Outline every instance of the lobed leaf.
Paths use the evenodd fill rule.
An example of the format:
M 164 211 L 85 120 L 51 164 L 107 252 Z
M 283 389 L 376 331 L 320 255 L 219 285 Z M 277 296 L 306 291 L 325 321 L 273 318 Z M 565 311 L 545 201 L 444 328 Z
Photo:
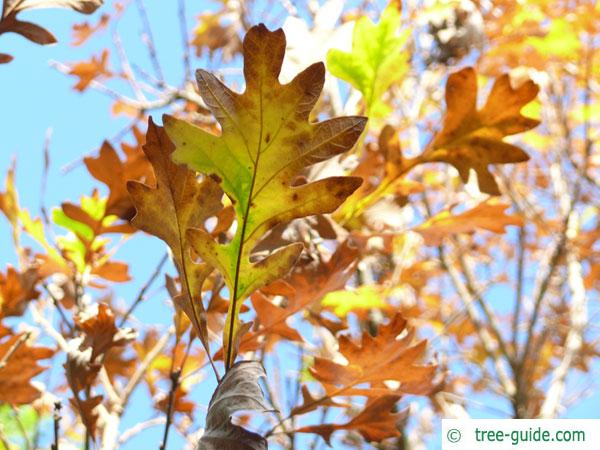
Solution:
M 530 79 L 517 88 L 511 86 L 509 74 L 497 78 L 482 110 L 477 110 L 477 84 L 476 73 L 473 68 L 466 68 L 449 76 L 446 87 L 446 99 L 447 109 L 442 130 L 438 132 L 422 156 L 423 161 L 430 162 L 437 161 L 449 163 L 457 169 L 463 182 L 468 182 L 470 168 L 476 172 L 480 190 L 491 195 L 499 195 L 500 191 L 494 178 L 488 169 L 488 165 L 514 163 L 527 161 L 529 157 L 521 148 L 503 141 L 503 137 L 526 131 L 535 127 L 539 124 L 538 120 L 526 117 L 521 114 L 521 109 L 536 98 L 539 88 Z
M 303 247 L 298 242 L 281 248 L 259 261 L 251 260 L 252 251 L 264 234 L 276 225 L 313 214 L 332 213 L 360 184 L 362 179 L 350 177 L 334 177 L 299 185 L 292 185 L 295 178 L 304 168 L 350 149 L 361 134 L 366 122 L 364 117 L 342 117 L 315 123 L 309 123 L 309 115 L 321 92 L 324 80 L 324 67 L 322 63 L 313 64 L 295 77 L 289 84 L 281 85 L 278 80 L 285 50 L 285 36 L 282 30 L 271 32 L 263 24 L 252 28 L 244 39 L 244 74 L 247 86 L 243 94 L 234 93 L 211 74 L 202 70 L 197 71 L 197 79 L 202 97 L 222 127 L 222 136 L 212 135 L 189 123 L 169 116 L 164 117 L 165 129 L 177 147 L 173 159 L 217 180 L 234 205 L 237 221 L 236 233 L 230 243 L 219 244 L 204 230 L 195 229 L 188 231 L 188 238 L 194 249 L 206 263 L 219 269 L 227 284 L 230 294 L 230 302 L 224 340 L 227 367 L 231 367 L 235 358 L 239 325 L 238 316 L 243 300 L 255 290 L 285 275 L 291 268 Z

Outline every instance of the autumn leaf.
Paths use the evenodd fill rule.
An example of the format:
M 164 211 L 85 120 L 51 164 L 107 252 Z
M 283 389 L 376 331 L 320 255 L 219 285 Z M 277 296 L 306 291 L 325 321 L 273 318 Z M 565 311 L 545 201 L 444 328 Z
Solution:
M 240 341 L 240 351 L 249 351 L 259 349 L 263 338 L 267 347 L 276 341 L 276 336 L 301 341 L 298 331 L 286 325 L 287 319 L 311 306 L 321 299 L 329 292 L 343 288 L 353 273 L 357 260 L 357 249 L 348 242 L 344 242 L 338 247 L 333 255 L 326 261 L 322 260 L 303 265 L 298 264 L 294 269 L 285 279 L 276 281 L 264 287 L 258 295 L 252 297 L 252 301 L 256 314 L 257 329 L 243 335 Z M 285 305 L 276 305 L 269 301 L 264 294 L 271 297 L 276 296 L 285 297 Z M 215 358 L 222 358 L 222 352 L 215 353 Z
M 36 284 L 39 280 L 37 270 L 32 268 L 20 273 L 9 265 L 5 274 L 0 272 L 0 317 L 17 316 L 23 315 L 28 302 L 38 298 L 40 294 L 36 289 Z
M 285 36 L 282 30 L 268 31 L 263 24 L 250 29 L 244 40 L 244 74 L 247 86 L 244 94 L 237 94 L 224 85 L 213 75 L 203 70 L 197 71 L 197 79 L 202 97 L 221 125 L 223 131 L 221 136 L 214 136 L 187 122 L 165 115 L 165 129 L 178 148 L 173 155 L 175 161 L 188 164 L 194 170 L 210 175 L 218 181 L 234 205 L 238 224 L 234 238 L 228 244 L 218 244 L 206 231 L 190 230 L 189 236 L 192 246 L 202 259 L 219 270 L 225 279 L 230 293 L 230 305 L 224 335 L 227 368 L 231 366 L 235 358 L 234 346 L 238 339 L 238 314 L 243 301 L 251 292 L 287 274 L 302 249 L 302 245 L 298 243 L 281 248 L 258 262 L 251 261 L 252 250 L 267 231 L 278 224 L 309 215 L 333 212 L 360 184 L 361 179 L 349 177 L 333 177 L 293 187 L 292 180 L 306 167 L 341 153 L 352 147 L 364 127 L 366 119 L 361 117 L 336 118 L 313 124 L 308 121 L 310 113 L 321 91 L 324 80 L 324 67 L 322 63 L 313 64 L 286 85 L 281 85 L 278 80 L 285 49 Z
M 249 411 L 268 412 L 273 411 L 265 402 L 261 389 L 258 383 L 259 378 L 266 376 L 263 368 L 258 361 L 240 361 L 230 368 L 220 382 L 212 396 L 209 405 L 204 433 L 199 441 L 198 449 L 205 450 L 267 450 L 267 442 L 265 438 L 258 434 L 249 431 L 244 428 L 231 423 L 231 417 L 237 412 L 243 410 Z
M 427 394 L 434 390 L 433 378 L 436 371 L 436 366 L 419 364 L 426 345 L 425 340 L 413 345 L 414 330 L 407 328 L 407 321 L 397 313 L 388 324 L 379 326 L 375 337 L 364 331 L 360 345 L 353 342 L 350 337 L 343 335 L 339 337 L 339 352 L 347 361 L 347 365 L 317 356 L 309 370 L 313 377 L 321 383 L 325 389 L 326 395 L 307 404 L 294 408 L 294 414 L 303 414 L 316 408 L 325 400 L 340 396 L 348 396 L 355 395 L 371 397 L 379 397 L 383 395 L 397 395 L 405 393 L 418 394 Z M 383 382 L 389 380 L 399 382 L 399 386 L 396 390 L 386 386 Z M 370 388 L 356 387 L 368 383 Z
M 6 402 L 14 405 L 30 403 L 40 397 L 41 392 L 31 384 L 31 379 L 46 369 L 37 363 L 50 357 L 55 353 L 50 348 L 30 346 L 28 342 L 29 333 L 7 334 L 0 329 L 0 402 Z
M 345 318 L 350 312 L 355 312 L 359 317 L 363 317 L 367 312 L 376 309 L 388 309 L 390 306 L 385 302 L 385 298 L 381 289 L 377 289 L 374 285 L 363 285 L 354 290 L 341 290 L 329 292 L 321 301 L 321 305 L 327 309 L 333 310 L 334 314 L 341 318 Z
M 200 14 L 198 18 L 198 26 L 194 29 L 191 44 L 196 50 L 196 56 L 201 57 L 207 49 L 210 58 L 218 50 L 223 51 L 223 61 L 230 61 L 235 55 L 241 52 L 242 48 L 242 44 L 238 32 L 238 25 L 236 21 L 228 24 L 224 24 L 222 19 L 226 14 L 211 12 Z
M 389 5 L 381 15 L 379 23 L 375 25 L 368 17 L 363 17 L 356 22 L 353 33 L 352 42 L 352 51 L 348 53 L 335 49 L 330 50 L 327 56 L 327 67 L 334 76 L 348 82 L 363 94 L 366 108 L 366 115 L 371 118 L 383 118 L 389 114 L 390 108 L 383 100 L 383 95 L 392 84 L 402 79 L 408 69 L 408 52 L 403 50 L 411 33 L 411 29 L 407 28 L 400 33 L 397 32 L 401 22 L 400 12 L 395 5 Z
M 108 305 L 104 303 L 99 303 L 96 308 L 90 308 L 90 312 L 80 313 L 75 319 L 75 323 L 80 330 L 84 333 L 84 339 L 79 349 L 92 348 L 90 359 L 94 363 L 98 356 L 105 353 L 113 347 L 118 346 L 122 346 L 134 339 L 136 335 L 134 331 L 128 328 L 120 329 L 116 326 L 114 314 Z
M 368 401 L 364 409 L 357 415 L 345 424 L 323 424 L 306 426 L 295 430 L 296 432 L 309 433 L 316 433 L 323 437 L 327 444 L 331 445 L 331 436 L 335 431 L 342 430 L 353 430 L 357 431 L 369 442 L 379 442 L 388 438 L 402 436 L 397 426 L 408 417 L 408 409 L 397 413 L 392 412 L 401 396 L 390 395 L 386 395 Z
M 205 178 L 201 183 L 197 179 L 196 173 L 182 165 L 177 165 L 170 160 L 174 147 L 162 127 L 157 127 L 150 118 L 145 143 L 143 149 L 154 170 L 156 188 L 136 181 L 128 181 L 127 187 L 136 209 L 136 214 L 132 220 L 134 226 L 163 240 L 170 248 L 183 285 L 183 295 L 174 299 L 175 303 L 186 313 L 192 322 L 204 346 L 208 349 L 208 339 L 205 309 L 202 302 L 201 288 L 204 281 L 213 268 L 203 264 L 196 264 L 191 260 L 190 245 L 185 231 L 189 228 L 203 228 L 206 220 L 219 212 L 222 208 L 221 199 L 222 193 L 217 184 L 210 178 Z
M 90 14 L 96 10 L 103 2 L 103 0 L 4 0 L 2 14 L 0 17 L 0 35 L 9 32 L 17 33 L 34 42 L 43 45 L 51 44 L 56 42 L 56 38 L 46 29 L 33 23 L 17 19 L 17 14 L 26 10 L 48 8 L 68 8 L 84 14 Z M 5 63 L 13 59 L 10 55 L 0 54 L 0 63 Z
M 80 79 L 73 87 L 76 91 L 83 92 L 88 87 L 91 82 L 99 78 L 111 77 L 112 74 L 108 67 L 109 52 L 105 49 L 98 57 L 94 56 L 88 61 L 84 61 L 73 64 L 67 73 Z
M 510 205 L 486 201 L 479 204 L 475 207 L 463 213 L 456 215 L 452 215 L 450 211 L 443 211 L 432 217 L 418 227 L 413 229 L 423 235 L 426 245 L 439 246 L 442 242 L 443 238 L 457 234 L 464 233 L 471 233 L 478 229 L 483 229 L 500 234 L 505 232 L 505 227 L 510 225 L 523 226 L 524 222 L 522 216 L 506 214 L 505 210 L 509 208 Z
M 109 188 L 109 194 L 106 206 L 106 213 L 116 215 L 125 220 L 130 220 L 136 212 L 127 190 L 127 181 L 132 180 L 140 181 L 152 186 L 154 179 L 151 166 L 142 150 L 142 146 L 145 141 L 145 136 L 134 126 L 133 131 L 136 141 L 133 146 L 122 142 L 121 146 L 125 159 L 121 159 L 113 146 L 107 142 L 103 143 L 97 157 L 84 157 L 84 162 L 89 172 L 94 178 L 103 183 Z
M 491 195 L 499 195 L 500 191 L 494 178 L 487 168 L 491 164 L 507 164 L 527 161 L 529 157 L 522 149 L 503 140 L 505 136 L 521 133 L 537 126 L 539 121 L 521 115 L 521 108 L 536 98 L 539 88 L 530 79 L 517 88 L 512 88 L 508 73 L 496 79 L 485 105 L 481 110 L 477 110 L 477 84 L 476 73 L 473 68 L 466 68 L 449 76 L 446 86 L 446 99 L 447 109 L 442 130 L 437 133 L 421 157 L 424 162 L 440 161 L 449 163 L 457 169 L 463 182 L 468 182 L 470 168 L 476 171 L 480 190 Z
M 73 25 L 72 29 L 73 39 L 71 45 L 75 46 L 79 46 L 86 42 L 91 36 L 101 30 L 105 29 L 108 24 L 110 18 L 110 14 L 103 14 L 95 25 L 90 25 L 87 21 L 77 24 Z
M 407 159 L 403 158 L 402 150 L 400 145 L 397 130 L 386 124 L 379 134 L 377 147 L 371 144 L 367 145 L 359 164 L 350 175 L 362 177 L 365 181 L 334 214 L 334 218 L 342 225 L 356 229 L 360 228 L 366 220 L 360 221 L 356 220 L 369 208 L 387 197 L 396 198 L 404 198 L 413 193 L 421 192 L 423 188 L 421 184 L 408 180 L 404 177 L 418 162 L 417 158 Z

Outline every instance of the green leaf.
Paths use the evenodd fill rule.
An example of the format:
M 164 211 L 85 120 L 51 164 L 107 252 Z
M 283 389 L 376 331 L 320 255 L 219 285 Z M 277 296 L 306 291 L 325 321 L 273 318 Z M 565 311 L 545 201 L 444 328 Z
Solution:
M 202 97 L 221 125 L 223 135 L 215 136 L 190 123 L 168 116 L 164 117 L 165 130 L 176 146 L 173 159 L 217 180 L 234 205 L 237 219 L 237 229 L 231 243 L 219 244 L 205 230 L 193 229 L 188 232 L 190 243 L 203 260 L 220 271 L 228 286 L 231 298 L 224 335 L 227 368 L 231 367 L 235 357 L 239 326 L 238 316 L 243 300 L 255 290 L 283 276 L 289 271 L 302 249 L 299 243 L 280 248 L 260 261 L 251 260 L 252 250 L 267 231 L 276 225 L 309 215 L 331 213 L 360 185 L 362 179 L 354 177 L 334 177 L 299 185 L 291 185 L 295 178 L 307 167 L 350 149 L 361 134 L 366 122 L 365 117 L 343 117 L 311 124 L 308 117 L 321 92 L 324 80 L 324 67 L 322 63 L 313 64 L 295 77 L 289 84 L 281 85 L 278 80 L 286 45 L 283 30 L 272 32 L 260 25 L 250 29 L 244 40 L 244 74 L 247 88 L 243 94 L 234 93 L 210 73 L 200 70 L 196 74 Z
M 392 109 L 382 100 L 383 95 L 392 84 L 402 79 L 408 69 L 408 53 L 403 50 L 412 30 L 408 28 L 398 33 L 400 22 L 400 14 L 396 7 L 388 6 L 382 14 L 379 22 L 376 26 L 368 17 L 363 17 L 357 21 L 354 29 L 352 43 L 352 51 L 348 53 L 337 49 L 330 50 L 327 57 L 327 67 L 333 75 L 349 83 L 363 94 L 366 108 L 366 115 L 372 118 L 382 118 L 388 115 Z

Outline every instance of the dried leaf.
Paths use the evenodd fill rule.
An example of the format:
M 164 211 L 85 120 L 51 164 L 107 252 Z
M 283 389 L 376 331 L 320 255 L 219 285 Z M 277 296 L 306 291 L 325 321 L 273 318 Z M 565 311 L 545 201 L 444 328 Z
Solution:
M 285 35 L 281 29 L 271 33 L 263 24 L 252 28 L 244 38 L 244 74 L 247 86 L 243 95 L 233 92 L 207 71 L 198 70 L 197 77 L 201 95 L 221 125 L 223 132 L 219 138 L 189 123 L 165 115 L 165 129 L 178 148 L 173 155 L 175 161 L 185 163 L 195 170 L 212 176 L 218 181 L 234 205 L 238 224 L 234 238 L 228 244 L 219 244 L 204 230 L 190 230 L 189 235 L 193 247 L 205 262 L 219 269 L 227 284 L 231 298 L 224 338 L 227 368 L 231 366 L 235 358 L 232 343 L 237 340 L 239 310 L 245 298 L 255 290 L 285 275 L 303 249 L 299 242 L 282 248 L 256 263 L 250 257 L 253 249 L 265 233 L 275 225 L 309 215 L 333 212 L 360 184 L 361 179 L 348 177 L 333 177 L 298 186 L 291 185 L 294 178 L 306 167 L 350 149 L 364 128 L 366 119 L 361 117 L 337 118 L 314 124 L 308 123 L 309 115 L 321 91 L 324 79 L 324 65 L 319 63 L 310 66 L 287 85 L 281 85 L 278 80 L 285 49 Z
M 39 360 L 50 358 L 54 353 L 51 349 L 43 347 L 31 347 L 27 341 L 29 334 L 8 334 L 8 337 L 0 335 L 0 402 L 6 402 L 14 405 L 21 404 L 28 404 L 40 397 L 41 392 L 31 384 L 31 379 L 46 369 L 38 364 Z
M 530 79 L 516 89 L 512 87 L 508 74 L 499 77 L 495 82 L 485 105 L 481 110 L 477 110 L 477 82 L 476 73 L 473 68 L 466 68 L 449 76 L 446 87 L 446 99 L 447 109 L 442 130 L 435 135 L 434 139 L 423 154 L 422 159 L 429 162 L 436 161 L 447 162 L 457 169 L 463 182 L 467 182 L 470 168 L 477 173 L 479 187 L 481 191 L 493 195 L 500 195 L 498 186 L 493 176 L 488 169 L 488 165 L 524 162 L 530 157 L 520 148 L 503 141 L 503 137 L 527 131 L 537 126 L 540 121 L 521 115 L 521 108 L 536 98 L 539 88 Z
M 113 146 L 109 142 L 104 142 L 97 157 L 84 157 L 84 162 L 89 172 L 94 178 L 103 183 L 109 188 L 109 195 L 106 206 L 106 213 L 116 215 L 125 220 L 130 220 L 136 212 L 127 190 L 127 181 L 132 180 L 140 181 L 152 186 L 154 182 L 151 166 L 142 150 L 142 145 L 145 141 L 145 137 L 135 127 L 133 131 L 137 141 L 133 146 L 123 143 L 122 148 L 126 158 L 122 161 Z
M 170 160 L 174 147 L 161 126 L 156 126 L 150 118 L 147 133 L 146 142 L 143 149 L 154 170 L 156 181 L 156 188 L 132 180 L 126 184 L 137 212 L 132 221 L 133 225 L 163 240 L 170 248 L 183 285 L 183 295 L 173 300 L 188 315 L 205 347 L 208 347 L 208 339 L 205 309 L 202 302 L 201 293 L 202 284 L 213 268 L 203 264 L 194 264 L 189 253 L 190 245 L 185 231 L 189 228 L 201 229 L 208 218 L 216 214 L 222 209 L 221 200 L 222 193 L 217 184 L 210 178 L 205 178 L 201 183 L 197 179 L 196 173 L 182 165 L 175 164 Z
M 13 267 L 9 266 L 8 267 L 5 275 L 0 272 L 0 317 L 17 316 L 23 315 L 28 302 L 38 298 L 40 294 L 36 289 L 36 284 L 39 279 L 38 274 L 36 269 L 31 268 L 21 273 L 17 272 Z
M 259 378 L 266 376 L 263 368 L 258 361 L 240 361 L 231 367 L 220 382 L 211 399 L 206 419 L 205 431 L 198 444 L 198 450 L 267 450 L 267 442 L 265 438 L 231 423 L 231 417 L 237 412 L 243 410 L 249 410 L 261 412 L 269 412 L 273 410 L 266 404 L 258 382 Z
M 100 303 L 95 314 L 91 315 L 89 313 L 81 314 L 75 318 L 75 322 L 78 328 L 85 333 L 85 338 L 82 344 L 81 349 L 88 347 L 92 347 L 91 359 L 92 363 L 96 360 L 97 356 L 106 353 L 111 347 L 124 345 L 135 338 L 135 333 L 130 329 L 119 329 L 115 324 L 115 318 L 109 306 L 103 303 Z
M 88 87 L 91 82 L 99 78 L 104 78 L 113 76 L 108 67 L 109 52 L 105 48 L 99 57 L 94 56 L 88 61 L 84 61 L 74 64 L 70 69 L 68 73 L 79 78 L 79 80 L 73 87 L 76 91 L 83 92 Z
M 432 217 L 414 230 L 423 235 L 426 245 L 436 246 L 440 245 L 445 237 L 461 233 L 471 233 L 480 228 L 488 230 L 492 232 L 501 234 L 505 232 L 505 227 L 509 225 L 523 226 L 524 222 L 522 217 L 517 215 L 509 215 L 504 211 L 511 206 L 506 204 L 497 204 L 486 201 L 476 206 L 476 207 L 458 215 L 452 215 L 450 211 L 444 211 Z
M 75 46 L 79 46 L 86 42 L 91 36 L 101 30 L 105 29 L 108 24 L 110 18 L 110 14 L 103 14 L 95 25 L 91 26 L 88 21 L 73 25 L 72 29 L 73 39 L 71 45 Z
M 363 332 L 361 344 L 356 344 L 347 336 L 343 335 L 338 338 L 340 352 L 347 361 L 347 365 L 320 357 L 315 357 L 314 364 L 309 369 L 312 376 L 324 386 L 327 395 L 308 404 L 304 404 L 294 409 L 295 413 L 304 413 L 312 410 L 321 405 L 321 402 L 335 397 L 356 395 L 371 397 L 379 397 L 383 395 L 399 395 L 404 393 L 427 394 L 435 389 L 433 381 L 436 370 L 435 365 L 423 365 L 418 362 L 425 349 L 426 341 L 421 341 L 413 346 L 414 330 L 407 328 L 407 321 L 398 313 L 388 324 L 379 326 L 376 336 L 371 336 L 367 331 Z M 399 381 L 399 386 L 396 390 L 386 386 L 384 381 Z M 370 384 L 369 388 L 355 386 Z
M 311 433 L 316 433 L 323 437 L 327 444 L 331 445 L 331 436 L 335 431 L 342 430 L 353 430 L 357 431 L 369 442 L 380 442 L 385 439 L 393 437 L 399 437 L 401 434 L 398 428 L 398 424 L 405 420 L 408 414 L 408 410 L 397 413 L 391 412 L 401 396 L 387 395 L 368 401 L 364 409 L 356 416 L 346 423 L 342 424 L 325 424 L 306 426 L 295 430 L 296 432 Z

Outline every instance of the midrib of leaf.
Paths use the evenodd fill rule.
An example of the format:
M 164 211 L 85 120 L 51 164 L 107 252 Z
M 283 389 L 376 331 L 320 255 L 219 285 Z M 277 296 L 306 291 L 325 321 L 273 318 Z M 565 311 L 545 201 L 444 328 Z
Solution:
M 229 324 L 228 341 L 226 360 L 226 371 L 232 367 L 232 351 L 234 324 L 235 324 L 238 295 L 239 279 L 241 262 L 243 255 L 245 240 L 245 236 L 250 210 L 252 204 L 253 192 L 255 185 L 257 172 L 261 154 L 263 127 L 263 84 L 261 79 L 259 90 L 259 104 L 260 116 L 259 139 L 253 171 L 252 179 L 242 225 L 236 263 L 234 285 L 233 293 L 230 300 L 231 304 L 231 308 L 228 320 Z

